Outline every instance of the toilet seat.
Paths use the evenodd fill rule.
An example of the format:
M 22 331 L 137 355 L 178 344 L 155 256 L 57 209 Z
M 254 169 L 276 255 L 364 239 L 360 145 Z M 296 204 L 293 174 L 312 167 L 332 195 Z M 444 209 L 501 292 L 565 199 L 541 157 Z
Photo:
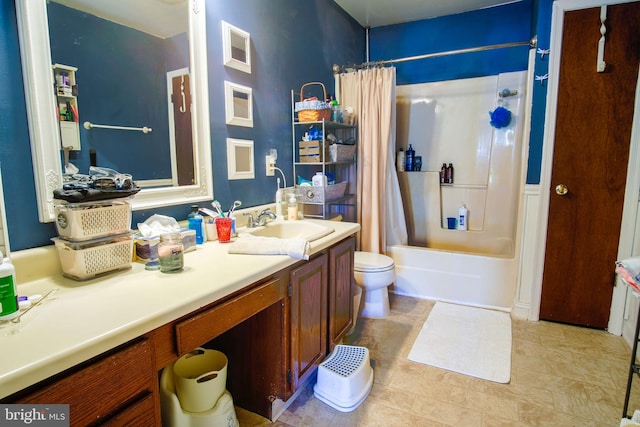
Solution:
M 354 255 L 354 270 L 359 272 L 368 273 L 385 272 L 395 268 L 393 259 L 385 255 L 369 252 L 356 251 Z

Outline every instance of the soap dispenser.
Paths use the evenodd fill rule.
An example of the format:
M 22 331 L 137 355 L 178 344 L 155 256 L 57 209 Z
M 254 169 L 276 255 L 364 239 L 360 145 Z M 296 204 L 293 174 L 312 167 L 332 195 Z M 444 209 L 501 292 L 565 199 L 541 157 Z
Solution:
M 291 220 L 297 220 L 298 218 L 298 209 L 296 197 L 295 193 L 291 192 L 293 193 L 289 193 L 288 208 L 288 219 Z

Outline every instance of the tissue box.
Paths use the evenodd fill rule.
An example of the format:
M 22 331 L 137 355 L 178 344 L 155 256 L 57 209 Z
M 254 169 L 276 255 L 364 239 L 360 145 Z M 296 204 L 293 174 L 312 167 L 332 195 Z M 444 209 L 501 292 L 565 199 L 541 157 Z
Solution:
M 134 261 L 140 262 L 145 264 L 151 260 L 158 260 L 158 252 L 157 248 L 160 241 L 160 236 L 155 236 L 145 237 L 137 235 L 134 238 Z M 196 243 L 195 230 L 185 228 L 179 230 L 185 253 L 196 249 Z

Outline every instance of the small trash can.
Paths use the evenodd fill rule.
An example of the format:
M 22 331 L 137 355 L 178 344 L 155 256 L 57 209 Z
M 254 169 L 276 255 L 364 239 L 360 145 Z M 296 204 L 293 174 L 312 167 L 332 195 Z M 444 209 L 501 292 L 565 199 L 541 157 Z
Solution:
M 219 351 L 201 348 L 197 348 L 178 359 L 173 365 L 173 369 L 176 394 L 183 409 L 189 412 L 203 412 L 213 408 L 226 389 L 227 367 L 228 360 L 225 354 Z

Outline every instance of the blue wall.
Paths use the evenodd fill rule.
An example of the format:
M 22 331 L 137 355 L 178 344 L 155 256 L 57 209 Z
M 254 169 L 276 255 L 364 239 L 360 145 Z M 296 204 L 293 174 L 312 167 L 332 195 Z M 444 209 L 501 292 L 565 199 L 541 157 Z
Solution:
M 215 197 L 226 207 L 235 199 L 241 199 L 245 207 L 273 202 L 277 177 L 265 177 L 264 157 L 269 148 L 278 148 L 277 166 L 284 170 L 288 180 L 292 180 L 291 116 L 290 89 L 298 90 L 307 81 L 322 81 L 328 89 L 333 88 L 332 64 L 362 63 L 365 49 L 364 30 L 331 0 L 238 0 L 232 1 L 206 0 L 211 138 Z M 11 250 L 18 250 L 51 244 L 50 238 L 56 235 L 55 225 L 38 223 L 33 176 L 14 2 L 2 1 L 0 5 L 0 75 L 6 83 L 0 103 L 0 164 L 2 168 Z M 223 67 L 220 19 L 251 33 L 253 70 L 251 75 Z M 254 129 L 226 126 L 224 108 L 224 80 L 252 87 L 254 96 Z M 226 165 L 226 137 L 255 140 L 256 179 L 228 181 Z M 166 208 L 133 212 L 133 226 L 155 213 L 173 216 L 178 220 L 185 219 L 189 211 L 188 206 L 173 206 Z M 80 120 L 84 119 L 83 112 L 94 100 L 79 99 Z
M 409 57 L 418 55 L 490 45 L 531 40 L 534 35 L 538 35 L 538 46 L 545 49 L 549 47 L 552 0 L 524 0 L 517 3 L 448 16 L 370 29 L 370 61 Z M 494 75 L 506 72 L 527 70 L 529 46 L 447 56 L 396 64 L 398 84 L 411 84 Z M 540 180 L 540 173 L 546 102 L 546 85 L 534 84 L 533 93 L 532 126 L 530 136 L 527 176 L 527 184 L 537 184 Z M 545 75 L 548 69 L 548 55 L 543 58 L 538 55 L 535 62 L 535 75 Z

